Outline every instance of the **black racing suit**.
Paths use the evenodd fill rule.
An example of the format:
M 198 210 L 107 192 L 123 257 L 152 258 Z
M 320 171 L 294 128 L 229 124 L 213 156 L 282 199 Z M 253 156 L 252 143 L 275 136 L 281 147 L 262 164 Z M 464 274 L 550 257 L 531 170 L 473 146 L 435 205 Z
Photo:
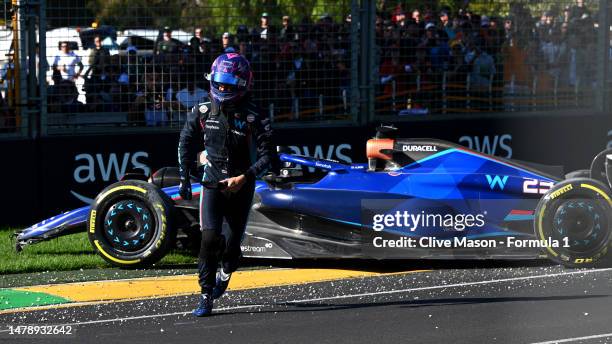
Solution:
M 247 96 L 237 104 L 225 104 L 221 107 L 214 102 L 208 101 L 201 103 L 192 110 L 181 132 L 178 150 L 180 170 L 182 174 L 187 174 L 194 169 L 197 152 L 203 147 L 207 162 L 203 165 L 202 189 L 200 196 L 200 224 L 202 236 L 198 267 L 199 273 L 199 282 L 203 293 L 210 293 L 215 284 L 215 275 L 220 259 L 225 273 L 231 273 L 237 269 L 240 255 L 240 245 L 245 228 L 253 196 L 256 177 L 269 168 L 274 152 L 271 142 L 271 132 L 269 118 L 262 115 L 258 108 Z M 247 182 L 236 193 L 230 193 L 223 190 L 219 182 L 227 178 L 241 175 L 245 175 Z M 231 229 L 227 239 L 221 234 L 224 217 Z

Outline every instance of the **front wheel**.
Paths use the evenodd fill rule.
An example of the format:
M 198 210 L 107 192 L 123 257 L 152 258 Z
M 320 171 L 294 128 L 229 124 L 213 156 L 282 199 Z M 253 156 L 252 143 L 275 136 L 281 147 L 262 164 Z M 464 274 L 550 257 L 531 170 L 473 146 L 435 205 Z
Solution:
M 96 252 L 105 260 L 115 266 L 129 268 L 148 266 L 160 260 L 167 252 L 175 240 L 175 234 L 171 224 L 173 207 L 172 202 L 166 194 L 157 187 L 147 182 L 136 180 L 128 180 L 113 184 L 103 190 L 96 198 L 91 208 L 87 225 L 87 231 L 89 239 Z
M 612 206 L 611 193 L 608 187 L 599 181 L 588 178 L 575 178 L 556 184 L 540 201 L 536 209 L 535 228 L 536 237 L 540 240 L 559 243 L 559 247 L 555 246 L 545 248 L 549 258 L 554 261 L 570 267 L 580 267 L 591 266 L 603 259 L 608 253 L 612 228 Z

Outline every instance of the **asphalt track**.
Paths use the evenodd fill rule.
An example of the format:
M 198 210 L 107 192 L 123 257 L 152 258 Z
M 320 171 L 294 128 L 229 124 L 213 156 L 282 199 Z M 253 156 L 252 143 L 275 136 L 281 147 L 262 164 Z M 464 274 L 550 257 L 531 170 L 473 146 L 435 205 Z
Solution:
M 56 343 L 268 343 L 538 343 L 546 342 L 593 343 L 612 343 L 612 269 L 576 270 L 553 266 L 468 263 L 458 266 L 453 263 L 434 267 L 431 271 L 385 275 L 306 284 L 231 291 L 215 303 L 215 314 L 207 318 L 194 318 L 189 314 L 196 301 L 196 296 L 172 297 L 22 312 L 0 315 L 0 342 L 31 343 L 35 342 Z M 74 334 L 67 336 L 45 336 L 27 337 L 7 334 L 7 325 L 22 325 L 27 324 L 71 324 Z

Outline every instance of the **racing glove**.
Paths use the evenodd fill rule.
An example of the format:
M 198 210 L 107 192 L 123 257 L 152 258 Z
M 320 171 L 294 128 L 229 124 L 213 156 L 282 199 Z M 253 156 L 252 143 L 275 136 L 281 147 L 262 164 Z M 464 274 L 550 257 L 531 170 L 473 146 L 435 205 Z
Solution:
M 180 171 L 180 179 L 179 194 L 182 199 L 187 200 L 191 200 L 192 198 L 192 193 L 190 177 L 189 169 L 181 167 L 179 173 Z

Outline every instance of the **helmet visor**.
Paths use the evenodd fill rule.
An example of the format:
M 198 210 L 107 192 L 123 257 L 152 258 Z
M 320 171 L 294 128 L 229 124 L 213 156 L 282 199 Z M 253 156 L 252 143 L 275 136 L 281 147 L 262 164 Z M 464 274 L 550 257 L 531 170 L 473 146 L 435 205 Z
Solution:
M 216 83 L 218 83 L 236 86 L 241 87 L 245 87 L 248 85 L 247 84 L 246 80 L 240 78 L 232 74 L 228 73 L 220 73 L 216 72 L 218 73 L 212 73 L 210 80 Z

